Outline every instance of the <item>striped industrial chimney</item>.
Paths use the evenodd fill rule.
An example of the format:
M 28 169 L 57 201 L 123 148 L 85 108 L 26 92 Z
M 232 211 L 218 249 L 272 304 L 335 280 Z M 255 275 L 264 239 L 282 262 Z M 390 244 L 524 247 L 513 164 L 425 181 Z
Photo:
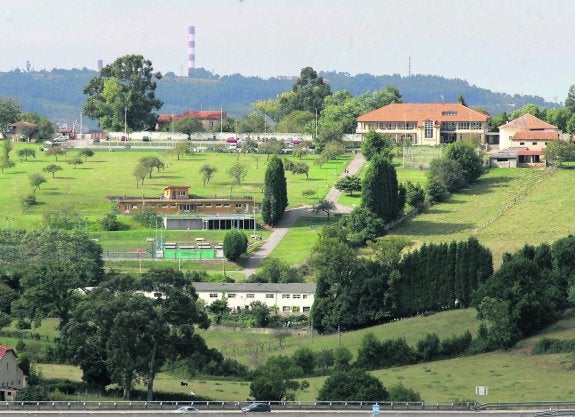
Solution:
M 195 68 L 195 27 L 191 25 L 188 29 L 188 77 L 192 76 L 193 72 Z

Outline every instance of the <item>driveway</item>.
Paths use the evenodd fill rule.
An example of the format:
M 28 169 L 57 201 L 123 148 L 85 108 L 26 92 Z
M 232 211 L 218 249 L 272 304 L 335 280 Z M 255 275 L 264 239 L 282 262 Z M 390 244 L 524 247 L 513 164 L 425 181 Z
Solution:
M 285 236 L 289 230 L 301 216 L 309 216 L 312 212 L 312 206 L 303 206 L 294 209 L 286 210 L 281 220 L 268 238 L 261 247 L 248 257 L 237 263 L 244 268 L 242 272 L 247 276 L 254 275 L 256 269 L 260 267 L 264 259 L 266 259 Z M 347 172 L 343 172 L 340 178 L 349 175 L 354 175 L 358 173 L 365 162 L 365 159 L 361 153 L 357 153 L 346 169 Z M 327 200 L 337 202 L 342 192 L 332 187 L 327 194 L 325 198 Z M 336 212 L 345 214 L 349 214 L 354 207 L 345 206 L 336 203 Z

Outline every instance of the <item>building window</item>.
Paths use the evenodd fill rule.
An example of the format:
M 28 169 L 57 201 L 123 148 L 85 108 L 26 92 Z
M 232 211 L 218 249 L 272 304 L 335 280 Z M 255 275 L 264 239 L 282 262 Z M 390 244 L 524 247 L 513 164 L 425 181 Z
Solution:
M 301 295 L 299 294 L 293 294 L 293 299 L 300 299 L 301 297 Z
M 186 191 L 184 190 L 178 190 L 178 196 L 183 197 L 181 196 L 186 196 Z
M 288 299 L 290 298 L 290 294 L 282 294 L 282 299 Z
M 133 209 L 137 209 L 138 207 L 138 205 L 136 204 L 132 204 L 131 208 Z
M 210 293 L 209 296 L 211 298 L 218 298 L 218 294 L 216 293 Z
M 274 298 L 274 294 L 266 294 L 266 299 L 272 299 Z
M 206 202 L 205 207 L 207 207 L 211 208 L 212 207 L 212 203 L 207 203 Z
M 246 293 L 246 298 L 254 298 L 254 294 L 252 293 L 248 293 L 247 295 Z
M 215 207 L 221 208 L 222 206 L 222 204 L 221 203 L 217 203 L 216 202 Z
M 289 312 L 291 311 L 291 307 L 289 306 L 283 306 L 282 311 L 285 312 Z
M 393 124 L 391 123 L 386 123 L 385 128 L 387 130 L 392 130 L 393 128 Z
M 212 121 L 210 121 L 209 124 L 209 129 L 212 130 L 213 130 L 214 126 L 214 122 Z
M 457 114 L 457 112 L 452 110 L 448 110 L 450 111 L 444 111 L 442 112 L 442 116 L 456 116 Z
M 296 313 L 300 311 L 300 307 L 298 306 L 293 306 L 292 308 L 292 312 Z
M 240 203 L 236 203 L 235 206 L 237 208 L 242 208 L 242 204 Z
M 234 293 L 230 293 L 229 295 L 228 293 L 228 298 L 235 298 L 236 296 L 236 294 Z
M 304 306 L 303 308 L 303 312 L 310 312 L 311 308 L 308 306 Z
M 525 142 L 520 142 L 520 145 L 523 145 L 521 146 L 525 145 Z
M 303 294 L 302 298 L 305 299 L 309 298 L 308 297 L 308 295 L 307 294 Z
M 225 209 L 226 208 L 229 208 L 231 206 L 229 205 L 231 204 L 228 203 L 224 204 Z
M 532 145 L 537 145 L 537 142 L 532 142 Z
M 481 122 L 472 122 L 471 125 L 471 129 L 481 129 Z
M 203 203 L 199 203 L 198 202 L 197 207 L 204 207 L 204 204 Z
M 425 132 L 425 138 L 428 139 L 433 138 L 433 126 L 434 124 L 432 120 L 425 120 L 424 124 Z
M 470 122 L 460 122 L 459 125 L 459 129 L 464 130 L 469 130 L 470 126 Z

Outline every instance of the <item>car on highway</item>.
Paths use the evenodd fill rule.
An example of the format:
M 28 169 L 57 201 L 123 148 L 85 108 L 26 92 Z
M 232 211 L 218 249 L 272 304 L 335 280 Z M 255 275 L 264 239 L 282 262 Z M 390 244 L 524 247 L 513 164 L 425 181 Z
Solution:
M 245 407 L 241 407 L 241 411 L 246 413 L 249 412 L 271 412 L 271 407 L 269 404 L 263 403 L 252 403 Z
M 183 406 L 171 411 L 173 412 L 171 413 L 196 413 L 200 411 L 196 408 L 191 406 Z

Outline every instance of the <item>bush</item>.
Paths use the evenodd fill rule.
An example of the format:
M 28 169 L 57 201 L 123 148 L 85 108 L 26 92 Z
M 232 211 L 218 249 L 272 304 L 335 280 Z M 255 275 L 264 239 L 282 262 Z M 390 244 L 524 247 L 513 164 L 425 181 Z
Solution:
M 440 355 L 446 357 L 453 357 L 464 354 L 470 347 L 473 341 L 471 333 L 472 332 L 466 331 L 463 335 L 459 336 L 455 336 L 442 340 L 441 342 Z
M 118 221 L 117 216 L 115 213 L 109 213 L 104 216 L 104 217 L 100 222 L 100 223 L 102 230 L 107 231 L 116 231 L 120 230 L 122 224 Z
M 416 349 L 419 356 L 423 361 L 429 361 L 433 360 L 438 356 L 440 349 L 440 339 L 435 333 L 431 333 L 426 335 L 425 337 L 417 342 Z
M 401 383 L 391 386 L 389 389 L 389 401 L 404 402 L 418 402 L 422 401 L 420 394 L 416 391 L 410 388 L 406 387 Z
M 161 227 L 162 223 L 162 219 L 153 209 L 149 208 L 144 208 L 144 209 L 133 214 L 133 219 L 138 223 L 143 226 L 152 228 L 155 227 Z
M 37 204 L 36 196 L 34 193 L 30 193 L 21 199 L 21 205 L 24 210 L 26 210 Z
M 243 233 L 236 230 L 232 230 L 226 234 L 224 240 L 224 255 L 228 260 L 233 261 L 237 260 L 242 254 L 246 252 L 247 248 L 248 241 L 247 236 Z
M 28 321 L 24 319 L 19 319 L 16 324 L 16 328 L 20 330 L 31 329 L 31 323 Z

